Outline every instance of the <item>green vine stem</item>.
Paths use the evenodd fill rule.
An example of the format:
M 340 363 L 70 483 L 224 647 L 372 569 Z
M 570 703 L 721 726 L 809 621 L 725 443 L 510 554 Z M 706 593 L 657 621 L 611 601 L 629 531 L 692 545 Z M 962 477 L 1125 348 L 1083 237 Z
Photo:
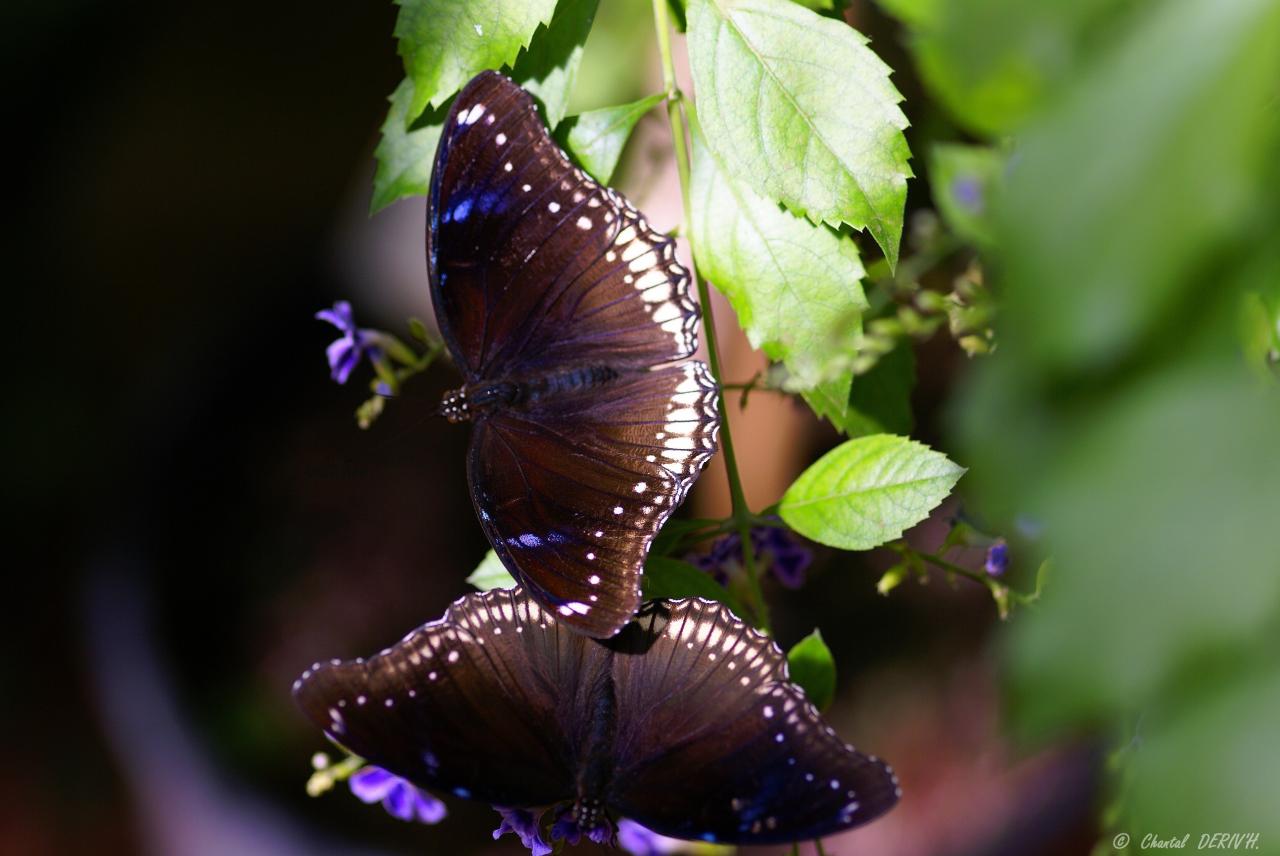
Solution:
M 1039 599 L 1048 563 L 1041 565 L 1037 573 L 1035 590 L 1030 593 L 1019 592 L 987 574 L 969 569 L 945 559 L 938 555 L 918 551 L 903 540 L 886 546 L 903 557 L 905 564 L 919 566 L 920 562 L 929 564 L 952 575 L 964 578 L 987 588 L 996 604 L 1001 619 L 1007 618 L 1013 606 L 1030 606 Z
M 358 756 L 350 755 L 335 763 L 331 763 L 326 753 L 317 753 L 312 760 L 314 771 L 306 785 L 307 794 L 315 798 L 329 791 L 336 783 L 347 779 L 365 765 L 364 759 Z
M 737 465 L 722 382 L 723 374 L 721 369 L 713 310 L 708 286 L 691 258 L 691 272 L 696 283 L 703 314 L 703 326 L 711 372 L 718 385 L 718 396 L 722 421 L 720 434 L 725 460 L 732 510 L 731 518 L 741 537 L 745 572 L 748 579 L 753 611 L 758 625 L 766 634 L 770 632 L 769 614 L 759 578 L 750 531 L 753 517 L 747 504 Z M 666 105 L 681 190 L 684 220 L 686 224 L 691 222 L 690 178 L 691 172 L 689 149 L 685 126 L 684 99 L 676 81 L 670 34 L 671 29 L 667 0 L 652 0 L 656 35 L 661 56 Z

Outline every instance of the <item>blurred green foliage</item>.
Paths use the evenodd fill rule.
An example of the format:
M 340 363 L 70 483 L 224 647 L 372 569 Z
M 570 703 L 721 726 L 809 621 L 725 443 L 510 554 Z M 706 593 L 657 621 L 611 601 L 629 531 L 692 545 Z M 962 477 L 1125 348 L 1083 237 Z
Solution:
M 995 355 L 979 364 L 955 397 L 955 425 L 972 472 L 966 486 L 977 506 L 1008 530 L 1029 519 L 1045 533 L 1035 549 L 1054 558 L 1055 574 L 1036 610 L 1011 623 L 1002 639 L 1014 727 L 1027 740 L 1100 730 L 1117 734 L 1137 720 L 1139 738 L 1125 755 L 1130 785 L 1112 821 L 1133 837 L 1232 830 L 1260 832 L 1262 842 L 1280 840 L 1280 816 L 1267 808 L 1280 748 L 1276 661 L 1280 592 L 1280 397 L 1267 365 L 1276 305 L 1264 299 L 1280 281 L 1276 235 L 1280 233 L 1280 116 L 1280 4 L 1258 0 L 1212 2 L 1028 4 L 991 0 L 930 4 L 896 0 L 882 4 L 908 25 L 910 47 L 931 95 L 965 128 L 1012 146 L 1007 168 L 973 166 L 993 185 L 976 220 L 960 221 L 940 185 L 952 181 L 970 149 L 934 148 L 934 197 L 955 228 L 980 247 L 1000 302 Z

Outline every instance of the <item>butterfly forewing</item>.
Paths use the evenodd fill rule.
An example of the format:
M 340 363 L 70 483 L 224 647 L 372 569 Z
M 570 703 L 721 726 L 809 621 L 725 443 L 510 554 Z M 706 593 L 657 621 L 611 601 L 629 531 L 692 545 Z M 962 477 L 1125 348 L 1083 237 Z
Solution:
M 519 377 L 569 365 L 590 364 L 646 366 L 688 358 L 696 348 L 697 305 L 690 296 L 688 272 L 675 261 L 673 240 L 653 230 L 631 204 L 572 165 L 547 132 L 528 93 L 500 74 L 484 71 L 461 91 L 446 123 L 436 158 L 428 216 L 428 263 L 438 321 L 455 358 L 471 380 Z
M 640 601 L 640 579 L 650 543 L 714 451 L 718 424 L 715 386 L 703 364 L 694 362 L 658 370 L 629 373 L 604 386 L 562 394 L 546 407 L 497 414 L 476 424 L 468 467 L 479 517 L 497 552 L 522 582 L 576 629 L 594 636 L 611 636 L 631 619 Z
M 780 843 L 825 836 L 874 819 L 897 802 L 897 780 L 887 765 L 848 746 L 826 725 L 798 687 L 788 681 L 785 658 L 773 642 L 747 626 L 722 605 L 694 599 L 672 602 L 663 615 L 640 618 L 653 624 L 652 643 L 639 655 L 618 654 L 612 667 L 620 714 L 614 760 L 616 768 L 608 801 L 617 811 L 659 832 L 680 838 L 739 843 Z
M 542 806 L 575 796 L 573 773 L 585 736 L 576 729 L 590 724 L 590 689 L 605 663 L 600 651 L 589 647 L 521 592 L 498 590 L 459 599 L 441 620 L 423 626 L 370 660 L 316 664 L 295 683 L 294 694 L 308 717 L 334 740 L 354 753 L 419 785 L 504 806 Z

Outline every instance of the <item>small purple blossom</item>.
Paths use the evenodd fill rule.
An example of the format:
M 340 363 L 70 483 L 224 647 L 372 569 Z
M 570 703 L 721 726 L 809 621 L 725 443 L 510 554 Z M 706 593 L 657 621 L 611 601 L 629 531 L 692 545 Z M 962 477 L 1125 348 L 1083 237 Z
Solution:
M 525 809 L 494 807 L 502 819 L 500 825 L 493 833 L 494 840 L 509 832 L 516 834 L 520 839 L 522 844 L 531 851 L 532 856 L 548 856 L 554 849 L 541 837 L 540 828 L 541 817 L 544 812 L 539 810 L 536 814 Z
M 617 845 L 634 856 L 666 856 L 682 849 L 688 843 L 663 836 L 629 819 L 623 818 L 617 823 Z
M 794 589 L 803 586 L 806 571 L 813 559 L 812 551 L 788 529 L 780 526 L 760 526 L 751 528 L 751 537 L 755 555 L 783 586 Z M 744 561 L 740 535 L 731 533 L 714 542 L 709 553 L 690 555 L 688 561 L 713 576 L 721 585 L 728 585 L 731 568 L 740 568 Z
M 376 333 L 356 328 L 351 306 L 348 301 L 336 301 L 332 309 L 321 310 L 314 315 L 316 319 L 332 324 L 343 334 L 326 348 L 326 352 L 333 380 L 340 384 L 345 384 L 353 370 L 366 355 L 372 360 L 378 360 L 381 355 L 376 343 Z
M 370 765 L 362 768 L 351 776 L 348 781 L 349 788 L 356 797 L 366 804 L 381 802 L 385 810 L 393 816 L 404 821 L 416 821 L 428 824 L 439 823 L 447 814 L 446 807 L 441 801 L 409 782 L 380 767 Z
M 999 539 L 990 545 L 987 550 L 984 568 L 987 574 L 992 577 L 1001 577 L 1007 569 L 1009 562 L 1008 549 L 1007 544 L 1003 539 Z

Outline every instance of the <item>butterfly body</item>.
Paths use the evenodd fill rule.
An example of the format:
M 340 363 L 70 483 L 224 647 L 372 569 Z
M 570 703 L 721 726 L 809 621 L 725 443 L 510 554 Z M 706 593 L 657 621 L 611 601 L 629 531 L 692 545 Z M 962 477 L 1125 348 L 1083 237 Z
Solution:
M 500 74 L 484 71 L 459 93 L 441 134 L 428 205 L 427 262 L 440 331 L 466 383 L 445 396 L 438 412 L 452 422 L 474 422 L 468 468 L 471 496 L 483 529 L 504 565 L 544 607 L 558 614 L 574 631 L 601 638 L 611 636 L 630 621 L 640 603 L 640 580 L 650 543 L 716 449 L 718 389 L 703 364 L 689 359 L 696 349 L 699 311 L 671 237 L 655 231 L 625 197 L 597 183 L 570 162 L 543 127 L 529 94 Z
M 370 762 L 424 787 L 508 807 L 571 806 L 586 829 L 600 818 L 627 816 L 658 832 L 680 838 L 751 844 L 780 843 L 828 835 L 873 819 L 889 809 L 898 798 L 897 780 L 888 766 L 842 742 L 788 677 L 785 657 L 777 646 L 717 603 L 696 599 L 649 602 L 617 636 L 601 642 L 573 632 L 520 588 L 465 596 L 444 615 L 368 661 L 317 663 L 296 682 L 294 692 L 305 713 L 333 739 Z

